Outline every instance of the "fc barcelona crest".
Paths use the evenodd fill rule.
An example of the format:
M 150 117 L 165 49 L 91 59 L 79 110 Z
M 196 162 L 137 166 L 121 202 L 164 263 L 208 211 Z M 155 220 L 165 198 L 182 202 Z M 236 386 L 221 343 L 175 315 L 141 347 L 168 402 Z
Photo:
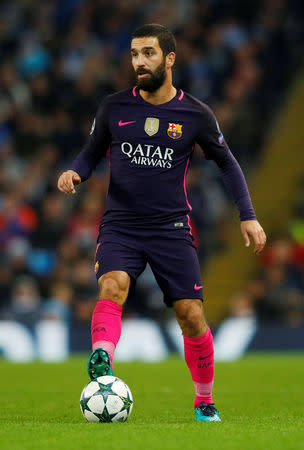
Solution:
M 170 138 L 171 137 L 173 139 L 178 139 L 182 137 L 182 126 L 181 124 L 169 123 L 169 126 L 167 132 Z
M 146 133 L 150 136 L 151 136 L 157 133 L 159 129 L 159 120 L 158 118 L 154 118 L 148 117 L 146 119 L 144 128 Z

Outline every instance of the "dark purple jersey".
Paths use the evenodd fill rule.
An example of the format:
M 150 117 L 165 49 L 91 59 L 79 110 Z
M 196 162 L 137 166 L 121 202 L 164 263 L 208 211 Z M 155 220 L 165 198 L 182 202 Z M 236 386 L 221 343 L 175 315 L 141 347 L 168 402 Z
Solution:
M 181 90 L 177 90 L 176 96 L 168 102 L 160 105 L 154 105 L 145 101 L 136 87 L 106 97 L 100 106 L 93 124 L 90 137 L 85 147 L 73 162 L 71 169 L 78 173 L 84 182 L 89 176 L 110 147 L 110 181 L 106 204 L 106 211 L 101 221 L 102 226 L 110 222 L 113 226 L 122 224 L 141 227 L 160 226 L 170 223 L 183 225 L 191 208 L 187 198 L 185 178 L 193 153 L 195 143 L 199 144 L 208 159 L 214 160 L 221 170 L 225 184 L 231 192 L 239 210 L 241 220 L 256 219 L 242 170 L 227 146 L 214 115 L 208 106 Z

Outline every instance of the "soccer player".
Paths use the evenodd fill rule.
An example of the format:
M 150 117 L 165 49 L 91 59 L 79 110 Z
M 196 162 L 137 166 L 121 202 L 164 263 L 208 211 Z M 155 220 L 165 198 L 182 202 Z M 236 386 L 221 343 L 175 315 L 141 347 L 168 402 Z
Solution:
M 71 168 L 62 174 L 57 182 L 59 190 L 68 194 L 75 194 L 75 186 L 87 180 L 98 163 L 110 148 L 110 181 L 106 204 L 106 211 L 101 220 L 95 260 L 95 270 L 100 291 L 99 298 L 93 313 L 91 329 L 92 335 L 92 353 L 88 361 L 88 372 L 91 379 L 113 373 L 113 359 L 115 348 L 120 338 L 122 307 L 127 298 L 130 287 L 149 263 L 159 286 L 163 293 L 165 305 L 173 307 L 183 335 L 185 358 L 193 380 L 195 391 L 194 409 L 196 419 L 200 421 L 221 421 L 212 399 L 212 391 L 214 375 L 214 360 L 213 337 L 204 315 L 201 275 L 197 252 L 193 242 L 188 214 L 191 209 L 187 196 L 185 180 L 196 142 L 202 148 L 207 159 L 213 159 L 221 171 L 225 185 L 231 191 L 240 213 L 241 229 L 247 247 L 252 237 L 254 243 L 254 252 L 260 254 L 265 244 L 266 236 L 256 217 L 243 173 L 228 147 L 210 107 L 172 85 L 172 70 L 176 55 L 176 45 L 174 35 L 162 25 L 148 24 L 137 29 L 132 36 L 131 57 L 137 80 L 137 86 L 106 97 L 99 107 L 86 145 L 73 162 Z

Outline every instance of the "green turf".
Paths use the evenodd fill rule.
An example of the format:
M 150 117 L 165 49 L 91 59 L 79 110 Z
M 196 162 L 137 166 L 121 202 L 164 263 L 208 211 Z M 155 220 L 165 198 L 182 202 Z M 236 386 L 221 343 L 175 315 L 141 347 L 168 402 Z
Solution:
M 234 363 L 216 363 L 215 401 L 222 418 L 222 423 L 195 423 L 192 405 L 193 393 L 192 382 L 183 361 L 177 357 L 158 364 L 139 363 L 115 364 L 115 374 L 123 379 L 131 388 L 134 398 L 133 412 L 128 422 L 113 424 L 91 424 L 84 421 L 79 408 L 79 398 L 82 388 L 88 381 L 85 368 L 86 356 L 75 357 L 63 364 L 12 364 L 0 360 L 1 383 L 0 388 L 0 449 L 95 449 L 158 449 L 264 449 L 304 449 L 304 362 L 302 354 L 294 355 L 252 355 Z

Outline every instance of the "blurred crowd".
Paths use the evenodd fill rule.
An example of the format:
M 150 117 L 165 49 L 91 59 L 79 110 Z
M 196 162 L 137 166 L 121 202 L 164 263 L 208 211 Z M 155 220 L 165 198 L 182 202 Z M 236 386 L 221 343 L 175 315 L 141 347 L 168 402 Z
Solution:
M 299 193 L 299 197 L 294 209 L 294 213 L 285 232 L 271 236 L 270 242 L 261 256 L 259 271 L 252 276 L 247 285 L 242 291 L 236 293 L 231 300 L 230 307 L 230 315 L 236 317 L 256 317 L 261 322 L 274 322 L 296 326 L 304 324 L 304 178 L 303 185 Z
M 253 171 L 259 160 L 261 145 L 290 82 L 296 74 L 303 58 L 303 3 L 299 0 L 175 0 L 147 2 L 140 0 L 40 0 L 3 0 L 0 4 L 0 301 L 1 318 L 18 318 L 29 324 L 40 317 L 64 320 L 89 321 L 97 293 L 97 287 L 93 266 L 99 220 L 103 212 L 108 183 L 108 160 L 103 161 L 90 179 L 78 188 L 76 196 L 65 196 L 56 189 L 59 173 L 67 169 L 86 141 L 98 104 L 106 95 L 132 86 L 134 82 L 129 53 L 130 38 L 133 30 L 144 23 L 162 23 L 172 30 L 177 40 L 177 59 L 174 71 L 174 84 L 209 104 L 214 109 L 226 139 L 245 172 Z M 201 151 L 197 149 L 187 180 L 189 200 L 193 207 L 191 218 L 202 266 L 206 264 L 211 255 L 225 244 L 225 224 L 232 210 L 231 200 L 222 185 L 216 165 L 205 162 Z M 303 226 L 303 208 L 291 230 L 292 236 L 273 241 L 263 261 L 263 273 L 251 283 L 248 306 L 257 310 L 258 314 L 280 317 L 284 310 L 274 312 L 271 300 L 278 285 L 286 285 L 291 304 L 298 305 L 299 290 L 303 293 L 303 286 L 294 257 L 295 236 Z M 148 269 L 139 280 L 137 292 L 128 308 L 152 315 L 159 310 L 162 298 Z M 283 252 L 285 260 L 276 264 Z

